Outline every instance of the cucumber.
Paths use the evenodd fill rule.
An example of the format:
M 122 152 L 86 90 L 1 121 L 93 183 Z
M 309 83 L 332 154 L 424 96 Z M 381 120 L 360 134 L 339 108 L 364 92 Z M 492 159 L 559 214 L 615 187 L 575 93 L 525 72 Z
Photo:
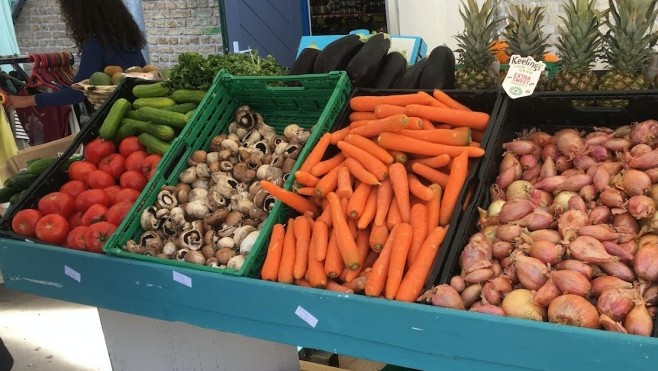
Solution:
M 424 69 L 420 78 L 418 88 L 423 89 L 454 89 L 455 71 L 455 59 L 453 51 L 449 47 L 441 45 L 433 49 L 427 59 L 427 64 Z
M 171 97 L 176 103 L 180 104 L 187 103 L 191 103 L 200 104 L 207 92 L 206 90 L 183 89 L 174 90 L 171 94 Z
M 25 192 L 26 194 L 26 190 L 19 190 L 19 191 L 15 193 L 10 197 L 9 202 L 12 204 L 16 203 L 23 195 Z
M 184 117 L 186 123 L 188 123 L 191 119 L 192 115 L 193 116 L 195 112 L 194 110 L 187 112 Z
M 175 104 L 177 105 L 161 108 L 166 111 L 167 111 L 183 113 L 183 114 L 187 113 L 196 109 L 198 105 L 194 103 L 184 103 L 180 104 Z
M 122 125 L 120 129 L 121 132 L 122 129 L 128 132 L 132 132 L 134 129 L 134 134 L 130 135 L 135 135 L 143 133 L 149 133 L 162 140 L 167 142 L 172 140 L 175 136 L 175 132 L 173 128 L 169 126 L 165 125 L 155 124 L 154 123 L 137 120 L 126 118 L 122 119 Z
M 345 69 L 352 58 L 364 44 L 360 35 L 346 35 L 326 45 L 316 59 L 314 65 L 313 73 L 327 73 L 331 71 L 345 70 Z
M 47 159 L 40 159 L 36 161 L 30 162 L 27 168 L 27 172 L 31 173 L 32 174 L 38 175 L 40 174 L 48 168 L 58 160 L 57 158 L 51 158 Z
M 166 125 L 171 127 L 180 129 L 185 126 L 185 116 L 183 113 L 167 111 L 165 110 L 152 107 L 143 107 L 138 110 L 139 116 L 140 121 L 149 121 L 154 123 Z
M 169 149 L 170 145 L 169 143 L 165 142 L 154 136 L 148 133 L 143 133 L 138 136 L 140 144 L 144 145 L 149 153 L 154 153 L 162 155 Z
M 99 137 L 106 139 L 113 139 L 119 127 L 120 121 L 131 108 L 131 103 L 124 98 L 120 98 L 115 101 L 110 110 L 99 130 Z
M 402 75 L 398 78 L 393 87 L 395 89 L 417 89 L 422 72 L 424 68 L 427 63 L 427 58 L 418 61 L 413 65 L 409 66 Z
M 168 97 L 150 97 L 148 98 L 137 98 L 133 103 L 133 108 L 138 109 L 144 107 L 150 107 L 161 108 L 168 107 L 176 105 L 176 102 L 172 99 Z
M 392 51 L 382 60 L 382 66 L 374 80 L 373 88 L 378 89 L 388 89 L 392 88 L 397 80 L 407 68 L 407 61 L 404 55 L 397 51 Z
M 15 175 L 5 180 L 4 185 L 5 187 L 18 189 L 23 190 L 28 188 L 38 177 L 38 175 L 27 172 L 23 172 Z
M 0 188 L 0 203 L 2 203 L 9 202 L 12 197 L 16 194 L 22 192 L 20 191 L 22 190 L 11 187 L 7 187 L 3 188 Z
M 346 67 L 346 71 L 352 83 L 356 87 L 371 87 L 374 80 L 380 68 L 383 58 L 387 55 L 391 41 L 388 35 L 384 33 L 379 33 L 369 37 L 363 46 L 354 56 Z
M 137 98 L 164 97 L 169 96 L 170 90 L 163 82 L 157 82 L 159 83 L 137 85 L 133 87 L 132 91 L 133 95 Z
M 129 110 L 126 114 L 125 117 L 138 120 L 140 119 L 139 115 L 136 109 L 131 109 L 133 110 Z

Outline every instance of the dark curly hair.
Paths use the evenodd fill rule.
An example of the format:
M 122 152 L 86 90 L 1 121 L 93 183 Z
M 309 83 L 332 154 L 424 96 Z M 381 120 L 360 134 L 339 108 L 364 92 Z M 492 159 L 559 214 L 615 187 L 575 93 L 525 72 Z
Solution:
M 146 45 L 146 41 L 137 24 L 124 4 L 121 0 L 58 0 L 61 8 L 61 14 L 66 24 L 69 35 L 75 40 L 77 48 L 81 49 L 84 42 L 95 35 L 103 46 L 117 46 L 126 49 L 141 49 Z

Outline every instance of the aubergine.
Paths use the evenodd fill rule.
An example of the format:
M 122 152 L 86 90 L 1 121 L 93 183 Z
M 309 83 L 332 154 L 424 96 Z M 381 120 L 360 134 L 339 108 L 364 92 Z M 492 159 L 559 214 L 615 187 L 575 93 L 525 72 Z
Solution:
M 417 89 L 419 84 L 420 78 L 422 74 L 424 68 L 427 64 L 427 57 L 418 61 L 414 64 L 408 67 L 403 73 L 396 81 L 393 87 L 395 89 Z
M 405 56 L 400 51 L 392 51 L 383 59 L 381 67 L 373 82 L 372 87 L 376 89 L 391 89 L 396 81 L 406 69 L 408 64 Z
M 374 80 L 380 68 L 382 61 L 387 54 L 389 50 L 391 43 L 389 35 L 382 33 L 378 33 L 369 37 L 365 43 L 350 61 L 346 68 L 346 71 L 352 83 L 356 87 L 371 87 Z
M 314 65 L 313 73 L 326 73 L 333 71 L 345 70 L 350 61 L 364 44 L 360 35 L 347 35 L 345 36 L 333 41 L 324 47 L 316 59 Z
M 424 68 L 420 78 L 418 87 L 421 89 L 454 89 L 455 73 L 455 57 L 453 52 L 449 47 L 442 45 L 434 48 L 427 58 L 427 64 Z
M 291 66 L 288 75 L 293 75 L 312 74 L 314 70 L 314 65 L 317 58 L 321 51 L 317 47 L 316 43 L 312 43 L 312 44 L 302 50 Z

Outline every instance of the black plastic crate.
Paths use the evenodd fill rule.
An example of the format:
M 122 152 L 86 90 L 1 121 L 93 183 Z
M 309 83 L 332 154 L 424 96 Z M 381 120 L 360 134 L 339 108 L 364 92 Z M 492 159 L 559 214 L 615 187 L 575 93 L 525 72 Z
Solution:
M 503 144 L 516 138 L 523 129 L 537 128 L 550 134 L 565 128 L 572 128 L 591 131 L 595 127 L 604 127 L 615 128 L 635 122 L 658 117 L 658 92 L 653 91 L 645 92 L 612 92 L 566 93 L 554 92 L 538 93 L 530 97 L 521 98 L 516 100 L 508 99 L 506 110 L 499 115 L 496 125 L 499 129 L 495 137 L 491 137 L 485 160 L 479 172 L 480 184 L 477 190 L 474 203 L 469 206 L 460 222 L 449 249 L 446 263 L 435 284 L 448 283 L 451 277 L 460 274 L 459 258 L 470 237 L 478 231 L 477 224 L 479 218 L 478 207 L 486 208 L 490 202 L 490 185 L 494 183 L 498 174 L 499 165 L 504 153 Z M 602 101 L 612 99 L 625 100 L 626 106 L 617 108 L 609 107 L 591 107 L 575 105 L 575 101 Z M 655 322 L 653 336 L 658 336 L 658 322 Z

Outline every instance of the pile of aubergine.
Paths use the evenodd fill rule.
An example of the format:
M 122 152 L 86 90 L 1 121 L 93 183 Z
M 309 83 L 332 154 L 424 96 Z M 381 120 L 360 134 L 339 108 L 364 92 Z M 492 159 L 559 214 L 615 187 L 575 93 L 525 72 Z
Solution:
M 367 37 L 355 34 L 347 35 L 333 41 L 320 50 L 314 43 L 302 50 L 290 68 L 289 75 L 315 74 L 326 73 L 333 71 L 346 71 L 353 85 L 360 88 L 389 89 L 454 89 L 455 59 L 453 51 L 446 46 L 439 46 L 433 49 L 429 55 L 417 61 L 413 64 L 409 64 L 403 51 L 391 50 L 391 38 L 385 33 L 376 33 Z

